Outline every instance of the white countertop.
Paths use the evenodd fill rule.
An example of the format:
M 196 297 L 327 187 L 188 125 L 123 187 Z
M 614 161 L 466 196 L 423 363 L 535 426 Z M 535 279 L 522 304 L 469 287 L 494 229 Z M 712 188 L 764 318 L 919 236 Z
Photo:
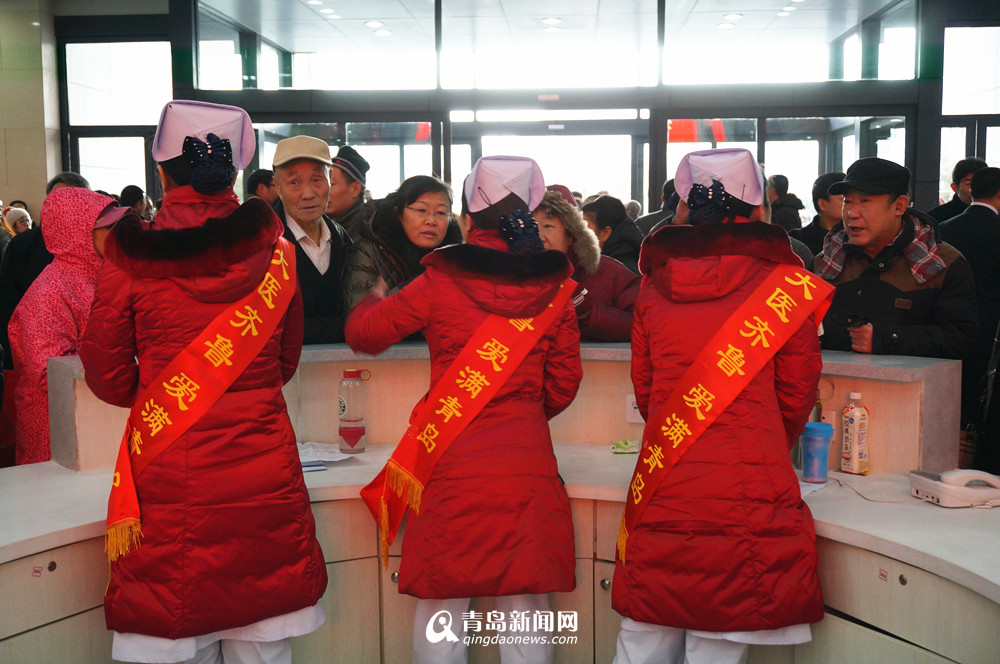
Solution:
M 947 578 L 1000 604 L 1000 565 L 995 554 L 1000 548 L 1000 509 L 946 509 L 910 498 L 908 478 L 900 475 L 874 475 L 862 477 L 831 472 L 832 481 L 805 497 L 815 519 L 817 535 L 885 555 Z M 53 462 L 0 469 L 0 563 L 102 535 L 111 470 L 72 472 Z M 605 445 L 557 444 L 555 449 L 570 498 L 623 502 L 636 455 L 613 455 Z M 373 478 L 391 453 L 391 445 L 373 445 L 364 453 L 329 466 L 327 471 L 306 473 L 305 478 L 313 502 L 357 498 L 359 489 Z

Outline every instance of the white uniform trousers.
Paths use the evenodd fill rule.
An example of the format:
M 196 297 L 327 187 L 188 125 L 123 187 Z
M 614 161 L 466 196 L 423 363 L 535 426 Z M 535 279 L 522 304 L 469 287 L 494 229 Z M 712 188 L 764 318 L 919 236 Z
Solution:
M 454 598 L 450 599 L 418 599 L 414 620 L 412 664 L 467 664 L 466 635 L 462 613 L 469 610 L 471 598 Z M 499 644 L 501 664 L 551 664 L 555 647 L 548 638 L 545 644 Z M 495 597 L 497 610 L 508 616 L 514 611 L 531 613 L 550 610 L 549 596 L 544 593 Z M 450 630 L 455 639 L 444 638 L 432 643 L 428 636 L 442 633 L 450 620 Z M 432 618 L 436 623 L 428 629 Z M 448 616 L 438 614 L 443 611 L 448 612 Z M 511 636 L 512 632 L 506 632 L 505 636 Z
M 617 642 L 617 651 L 613 664 L 746 664 L 749 645 L 721 639 L 700 637 L 687 630 L 634 621 L 628 618 L 623 618 Z
M 291 664 L 292 658 L 291 638 L 266 642 L 256 641 L 246 641 L 227 639 L 214 642 L 197 651 L 194 657 L 179 664 Z

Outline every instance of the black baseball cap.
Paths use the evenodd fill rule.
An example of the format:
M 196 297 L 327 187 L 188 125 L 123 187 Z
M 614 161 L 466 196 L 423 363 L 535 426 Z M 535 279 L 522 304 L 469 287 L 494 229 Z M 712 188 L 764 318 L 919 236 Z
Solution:
M 836 195 L 845 193 L 849 189 L 856 189 L 866 193 L 878 195 L 885 194 L 904 195 L 909 191 L 910 171 L 905 167 L 890 161 L 875 157 L 870 157 L 857 160 L 848 168 L 844 180 L 831 184 L 828 190 L 829 195 Z

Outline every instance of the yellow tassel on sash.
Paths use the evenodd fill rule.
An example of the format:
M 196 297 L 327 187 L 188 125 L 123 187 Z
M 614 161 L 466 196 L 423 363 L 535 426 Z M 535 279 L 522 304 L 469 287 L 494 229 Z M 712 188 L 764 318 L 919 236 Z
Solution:
M 389 515 L 387 502 L 383 498 L 380 502 L 379 532 L 380 544 L 380 555 L 384 568 L 388 569 L 388 557 L 390 544 L 388 539 L 389 527 Z
M 619 558 L 623 564 L 625 562 L 625 557 L 626 545 L 628 537 L 628 533 L 625 522 L 624 513 L 621 519 L 617 536 L 617 549 Z
M 398 496 L 404 499 L 410 509 L 419 514 L 424 486 L 414 475 L 391 457 L 387 463 L 387 479 L 390 489 Z
M 138 548 L 142 534 L 140 520 L 129 518 L 118 522 L 106 529 L 105 548 L 109 561 L 114 561 L 126 554 L 133 548 Z

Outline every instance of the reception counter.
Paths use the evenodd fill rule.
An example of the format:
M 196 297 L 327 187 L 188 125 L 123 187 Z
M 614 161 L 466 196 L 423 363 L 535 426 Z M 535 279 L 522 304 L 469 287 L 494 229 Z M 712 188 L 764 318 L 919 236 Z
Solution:
M 875 358 L 844 353 L 824 353 L 827 404 L 860 387 L 873 413 L 873 476 L 860 477 L 831 473 L 831 482 L 805 496 L 815 518 L 827 617 L 813 628 L 814 642 L 801 646 L 751 648 L 751 662 L 995 662 L 1000 645 L 1000 568 L 994 553 L 1000 549 L 1000 513 L 989 510 L 949 510 L 911 499 L 904 471 L 915 468 L 940 470 L 955 467 L 959 363 L 915 358 Z M 126 412 L 100 403 L 87 390 L 77 358 L 50 359 L 54 447 L 62 460 L 0 471 L 0 662 L 108 662 L 111 639 L 103 624 L 102 599 L 108 572 L 101 541 L 111 467 Z M 330 406 L 343 368 L 369 368 L 371 404 L 400 404 L 373 412 L 369 426 L 369 451 L 305 475 L 331 582 L 322 601 L 330 619 L 318 632 L 293 641 L 294 662 L 408 663 L 414 599 L 396 593 L 393 574 L 398 568 L 399 541 L 393 546 L 387 572 L 378 564 L 376 527 L 357 495 L 388 457 L 414 403 L 427 387 L 428 365 L 425 345 L 394 347 L 378 358 L 361 357 L 342 347 L 309 348 L 285 393 L 300 442 L 331 442 L 336 419 Z M 554 609 L 577 612 L 576 642 L 557 646 L 556 662 L 611 662 L 619 618 L 609 606 L 615 536 L 636 455 L 611 455 L 610 440 L 641 437 L 642 423 L 627 422 L 629 349 L 626 344 L 584 347 L 584 380 L 576 402 L 551 423 L 555 441 L 556 455 L 571 500 L 576 536 L 577 590 L 553 596 Z M 496 646 L 470 648 L 470 662 L 498 662 Z

